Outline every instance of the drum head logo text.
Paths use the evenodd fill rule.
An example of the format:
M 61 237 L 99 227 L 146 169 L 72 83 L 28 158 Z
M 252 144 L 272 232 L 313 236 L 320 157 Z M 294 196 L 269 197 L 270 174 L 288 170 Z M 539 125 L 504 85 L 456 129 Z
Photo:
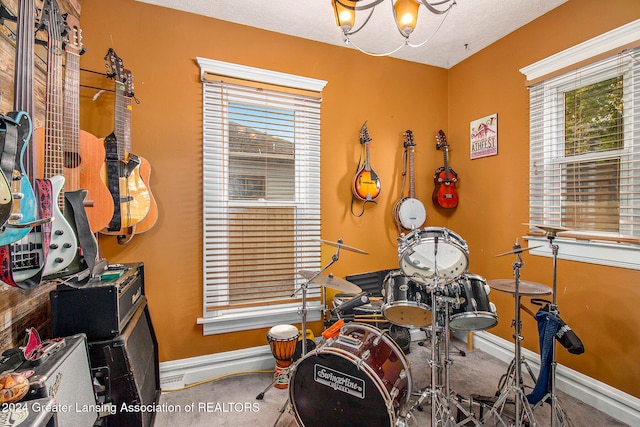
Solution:
M 334 389 L 362 399 L 365 399 L 365 384 L 364 380 L 354 377 L 332 369 L 315 363 L 314 368 L 314 378 L 315 382 L 325 385 Z

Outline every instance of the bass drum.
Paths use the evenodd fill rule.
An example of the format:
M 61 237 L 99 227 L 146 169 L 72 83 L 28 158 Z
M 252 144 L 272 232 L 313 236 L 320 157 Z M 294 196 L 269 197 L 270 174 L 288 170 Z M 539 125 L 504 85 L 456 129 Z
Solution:
M 490 288 L 484 278 L 478 275 L 469 273 L 458 279 L 457 283 L 459 287 L 461 304 L 460 302 L 459 308 L 454 308 L 450 317 L 450 324 L 451 329 L 459 331 L 477 331 L 489 329 L 498 323 L 498 318 L 495 305 L 489 301 Z
M 407 404 L 411 394 L 411 375 L 409 365 L 403 352 L 391 338 L 375 327 L 358 323 L 349 323 L 342 328 L 338 337 L 328 341 L 303 357 L 294 368 L 290 379 L 289 398 L 294 410 L 294 414 L 299 424 L 306 427 L 347 426 L 365 425 L 372 426 L 394 426 L 400 410 Z

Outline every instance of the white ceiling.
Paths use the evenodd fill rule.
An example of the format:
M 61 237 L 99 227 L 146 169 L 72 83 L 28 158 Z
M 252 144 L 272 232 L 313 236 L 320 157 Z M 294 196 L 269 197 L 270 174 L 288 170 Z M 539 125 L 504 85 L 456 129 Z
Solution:
M 404 47 L 392 56 L 401 59 L 445 68 L 449 68 L 524 25 L 567 1 L 563 0 L 459 0 L 447 15 L 434 15 L 421 5 L 417 27 L 410 39 L 413 44 L 426 43 L 418 48 Z M 202 15 L 326 43 L 353 48 L 344 44 L 340 29 L 336 26 L 331 0 L 136 0 L 142 2 Z M 363 50 L 378 53 L 388 52 L 401 45 L 403 40 L 396 29 L 389 0 L 379 5 L 366 27 L 351 38 Z

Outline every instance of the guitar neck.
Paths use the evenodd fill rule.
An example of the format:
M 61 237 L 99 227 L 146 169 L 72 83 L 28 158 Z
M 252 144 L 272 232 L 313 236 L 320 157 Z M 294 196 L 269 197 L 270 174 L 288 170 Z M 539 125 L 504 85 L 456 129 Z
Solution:
M 45 178 L 64 174 L 64 146 L 63 113 L 64 109 L 62 85 L 62 43 L 60 39 L 62 29 L 50 22 L 49 31 L 47 75 L 46 104 L 45 135 L 45 151 L 44 174 Z M 59 206 L 63 206 L 63 190 L 60 194 Z
M 409 197 L 411 198 L 415 198 L 415 191 L 414 168 L 414 149 L 413 145 L 409 147 L 409 152 L 408 156 L 409 160 Z
M 125 84 L 121 82 L 116 82 L 115 113 L 115 119 L 114 128 L 118 146 L 118 156 L 120 160 L 125 160 L 125 153 L 131 152 L 131 111 L 132 107 L 131 98 L 125 95 Z
M 448 146 L 445 146 L 444 149 L 444 158 L 445 178 L 445 182 L 448 183 L 451 181 L 450 177 L 450 173 L 448 165 Z
M 65 183 L 66 188 L 75 190 L 81 188 L 80 179 L 80 172 L 78 167 L 80 162 L 80 136 L 79 113 L 79 55 L 67 49 L 66 55 L 65 72 L 64 97 L 64 114 L 65 120 L 63 125 L 64 137 L 64 154 L 65 164 L 67 167 L 65 176 L 67 180 Z

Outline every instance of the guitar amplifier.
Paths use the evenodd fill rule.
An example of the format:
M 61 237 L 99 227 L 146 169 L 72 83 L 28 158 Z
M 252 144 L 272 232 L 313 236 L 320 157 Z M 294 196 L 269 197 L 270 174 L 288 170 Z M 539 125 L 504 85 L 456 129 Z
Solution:
M 89 341 L 109 339 L 119 335 L 124 329 L 138 307 L 142 306 L 146 299 L 144 295 L 144 263 L 133 263 L 115 266 L 111 266 L 103 275 L 89 281 L 85 286 L 78 288 L 61 285 L 50 293 L 51 311 L 51 325 L 53 337 L 61 337 L 81 333 L 85 333 Z
M 4 404 L 0 405 L 0 427 L 15 427 L 19 425 L 23 425 L 31 427 L 55 427 L 57 425 L 57 413 L 53 411 L 56 406 L 54 398 L 43 398 L 30 401 L 25 401 L 14 404 Z
M 155 407 L 158 403 L 160 394 L 158 353 L 157 342 L 146 303 L 138 308 L 122 334 L 110 340 L 89 343 L 89 355 L 95 384 L 99 385 L 97 399 L 101 406 L 110 407 L 109 414 L 101 419 L 103 427 L 149 427 L 153 425 L 155 417 Z
M 51 416 L 38 418 L 36 414 L 28 413 L 36 419 L 40 419 L 42 424 L 46 419 L 47 426 L 54 425 L 62 427 L 92 427 L 98 418 L 98 408 L 94 391 L 92 375 L 90 369 L 86 337 L 81 334 L 72 336 L 65 337 L 63 345 L 44 358 L 36 362 L 26 361 L 18 365 L 6 366 L 0 365 L 0 372 L 15 367 L 15 372 L 24 373 L 29 378 L 30 388 L 25 397 L 14 406 L 18 409 L 31 408 L 33 412 L 55 412 L 57 420 L 51 421 Z M 51 398 L 50 406 L 46 406 L 47 398 Z M 16 411 L 15 416 L 21 416 Z

